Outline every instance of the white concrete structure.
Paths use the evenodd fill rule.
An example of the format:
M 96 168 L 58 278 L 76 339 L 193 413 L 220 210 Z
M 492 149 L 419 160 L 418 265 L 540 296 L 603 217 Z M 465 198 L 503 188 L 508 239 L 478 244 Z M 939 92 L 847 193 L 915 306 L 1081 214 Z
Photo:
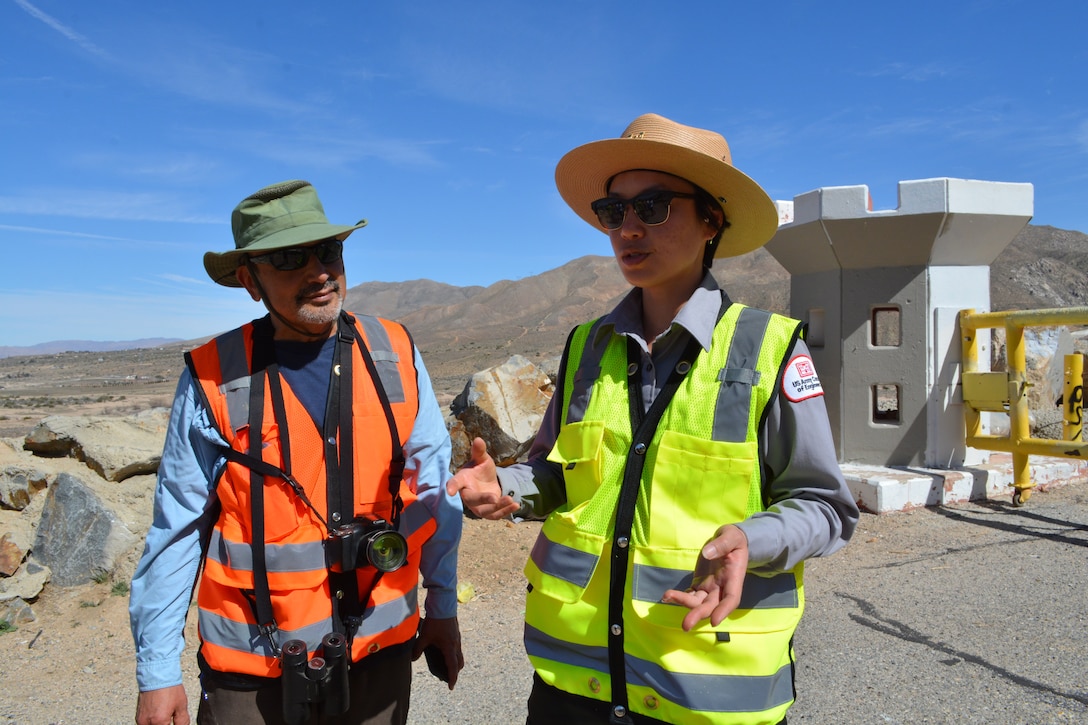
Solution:
M 986 463 L 987 453 L 966 448 L 959 379 L 961 348 L 957 319 L 960 309 L 990 310 L 989 266 L 1029 221 L 1033 213 L 1033 185 L 941 178 L 898 183 L 898 209 L 871 211 L 867 186 L 826 187 L 797 196 L 793 201 L 779 204 L 781 227 L 766 249 L 791 273 L 791 315 L 809 323 L 809 344 L 823 385 L 840 463 L 867 466 L 903 466 L 950 469 Z M 989 369 L 988 340 L 979 363 Z

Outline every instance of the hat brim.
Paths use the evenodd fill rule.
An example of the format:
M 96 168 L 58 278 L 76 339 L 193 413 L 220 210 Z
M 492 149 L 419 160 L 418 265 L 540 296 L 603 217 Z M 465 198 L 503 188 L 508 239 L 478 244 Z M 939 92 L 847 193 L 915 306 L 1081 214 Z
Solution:
M 618 173 L 633 170 L 648 170 L 665 172 L 687 180 L 705 190 L 719 202 L 731 226 L 724 231 L 715 256 L 720 258 L 741 255 L 761 247 L 773 237 L 778 228 L 778 211 L 772 199 L 753 179 L 723 161 L 675 144 L 636 138 L 617 138 L 593 142 L 576 148 L 564 155 L 557 165 L 555 175 L 557 187 L 562 197 L 577 215 L 598 230 L 607 233 L 591 208 L 592 202 L 607 195 L 609 181 Z
M 354 231 L 367 225 L 367 220 L 361 220 L 357 225 L 350 226 L 327 224 L 309 224 L 289 228 L 269 235 L 243 249 L 235 249 L 222 253 L 206 252 L 203 259 L 205 269 L 211 279 L 218 284 L 229 287 L 241 287 L 235 272 L 241 261 L 246 256 L 291 247 L 304 245 L 335 237 L 344 240 Z

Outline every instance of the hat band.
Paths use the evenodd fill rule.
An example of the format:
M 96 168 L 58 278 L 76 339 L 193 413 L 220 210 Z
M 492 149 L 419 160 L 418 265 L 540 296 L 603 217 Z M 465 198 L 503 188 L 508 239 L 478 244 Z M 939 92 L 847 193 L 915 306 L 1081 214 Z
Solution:
M 291 228 L 315 224 L 328 224 L 327 218 L 322 212 L 311 210 L 304 210 L 285 214 L 278 217 L 264 219 L 246 228 L 244 233 L 238 241 L 237 249 L 244 249 L 257 240 Z

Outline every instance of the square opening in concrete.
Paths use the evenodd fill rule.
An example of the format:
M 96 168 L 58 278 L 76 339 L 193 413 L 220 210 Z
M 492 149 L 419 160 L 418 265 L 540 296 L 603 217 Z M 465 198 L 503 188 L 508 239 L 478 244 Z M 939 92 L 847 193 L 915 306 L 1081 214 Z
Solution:
M 878 424 L 897 424 L 901 423 L 900 408 L 900 386 L 893 384 L 876 384 L 871 387 L 872 417 L 872 422 Z
M 901 331 L 900 316 L 901 312 L 899 306 L 872 307 L 870 325 L 870 343 L 872 347 L 899 347 L 901 343 Z

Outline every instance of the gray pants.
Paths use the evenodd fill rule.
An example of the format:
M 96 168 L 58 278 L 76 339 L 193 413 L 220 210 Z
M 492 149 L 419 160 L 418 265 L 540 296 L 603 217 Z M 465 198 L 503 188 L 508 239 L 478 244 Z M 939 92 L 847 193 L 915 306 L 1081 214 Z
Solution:
M 343 716 L 327 718 L 315 713 L 307 725 L 405 725 L 409 708 L 412 668 L 410 648 L 406 648 L 395 657 L 383 658 L 379 667 L 353 666 L 349 673 L 350 707 Z M 267 725 L 283 725 L 282 702 L 282 689 L 278 680 L 275 684 L 256 690 L 237 690 L 205 682 L 197 714 L 197 725 L 237 725 L 241 723 L 263 723 Z

